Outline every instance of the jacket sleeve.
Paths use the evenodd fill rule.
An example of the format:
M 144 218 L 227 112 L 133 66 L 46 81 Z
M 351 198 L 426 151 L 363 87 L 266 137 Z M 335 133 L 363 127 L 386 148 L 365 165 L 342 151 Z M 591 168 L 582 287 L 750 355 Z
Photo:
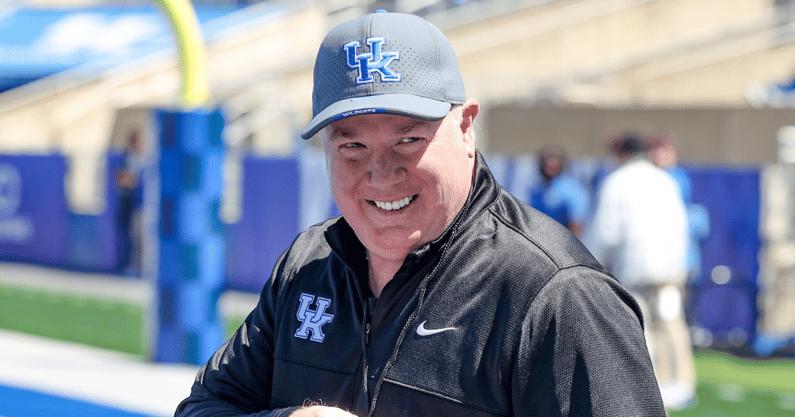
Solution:
M 281 417 L 290 415 L 298 407 L 272 410 L 270 406 L 273 366 L 274 323 L 275 305 L 277 299 L 279 276 L 283 273 L 285 258 L 283 254 L 273 273 L 270 280 L 264 287 L 258 304 L 234 335 L 216 351 L 210 360 L 199 370 L 189 396 L 179 404 L 174 416 L 266 416 Z
M 517 365 L 513 371 L 512 396 L 516 416 L 666 416 L 644 338 L 641 314 L 636 302 L 612 277 L 589 268 L 580 266 L 562 270 L 553 277 L 537 296 L 522 326 L 522 334 L 517 351 Z

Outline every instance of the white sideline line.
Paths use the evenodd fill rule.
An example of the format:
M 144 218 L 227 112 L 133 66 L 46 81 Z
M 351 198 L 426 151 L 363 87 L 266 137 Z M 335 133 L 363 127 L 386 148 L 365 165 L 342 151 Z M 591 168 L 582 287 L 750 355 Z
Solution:
M 0 283 L 42 290 L 52 290 L 82 296 L 96 297 L 139 304 L 146 304 L 150 302 L 153 292 L 149 283 L 141 279 L 128 279 L 109 274 L 84 273 L 21 263 L 1 262 L 0 267 Z
M 57 395 L 156 416 L 172 416 L 177 404 L 188 395 L 198 367 L 193 365 L 152 363 L 134 355 L 32 336 L 16 332 L 0 330 L 0 384 Z M 153 300 L 154 288 L 146 280 L 120 277 L 108 274 L 90 274 L 25 264 L 0 262 L 0 283 L 17 287 L 71 294 L 81 297 L 97 298 L 147 306 Z M 224 293 L 219 301 L 219 311 L 226 317 L 245 317 L 257 304 L 258 294 L 228 291 Z
M 172 416 L 178 403 L 188 395 L 198 367 L 190 365 L 148 363 L 132 355 L 31 336 L 0 329 L 0 384 L 27 389 L 156 416 Z
M 56 292 L 130 303 L 147 307 L 152 302 L 155 291 L 152 284 L 147 280 L 139 278 L 124 278 L 110 274 L 85 273 L 20 263 L 0 262 L 0 283 L 39 290 L 50 290 Z M 256 306 L 260 294 L 236 291 L 226 291 L 219 299 L 219 310 L 224 317 L 245 317 Z

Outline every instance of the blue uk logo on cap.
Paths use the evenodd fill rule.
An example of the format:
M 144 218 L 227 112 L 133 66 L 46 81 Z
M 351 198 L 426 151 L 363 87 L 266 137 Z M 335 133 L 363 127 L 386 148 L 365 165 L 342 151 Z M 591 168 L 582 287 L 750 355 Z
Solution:
M 417 16 L 408 14 L 377 12 L 344 22 L 331 30 L 323 40 L 315 62 L 312 101 L 313 117 L 301 133 L 302 138 L 307 139 L 328 125 L 343 118 L 378 113 L 396 114 L 426 120 L 438 120 L 446 116 L 453 104 L 462 104 L 466 99 L 463 82 L 452 46 L 440 30 L 427 21 Z
M 369 45 L 370 53 L 357 53 L 361 43 L 357 41 L 350 42 L 344 46 L 346 52 L 347 64 L 350 68 L 358 70 L 359 74 L 356 79 L 357 84 L 371 83 L 375 80 L 373 76 L 376 72 L 380 75 L 381 82 L 401 82 L 401 74 L 392 70 L 389 66 L 393 61 L 400 59 L 400 53 L 395 51 L 386 52 L 382 51 L 385 40 L 383 37 L 366 38 L 366 43 Z

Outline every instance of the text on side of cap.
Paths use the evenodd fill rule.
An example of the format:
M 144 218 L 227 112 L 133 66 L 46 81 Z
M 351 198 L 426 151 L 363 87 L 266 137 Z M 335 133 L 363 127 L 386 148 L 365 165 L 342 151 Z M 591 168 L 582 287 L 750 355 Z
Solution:
M 370 108 L 368 109 L 361 109 L 349 111 L 333 116 L 332 117 L 333 120 L 337 120 L 348 117 L 358 115 L 367 114 L 386 113 L 388 110 L 381 108 Z

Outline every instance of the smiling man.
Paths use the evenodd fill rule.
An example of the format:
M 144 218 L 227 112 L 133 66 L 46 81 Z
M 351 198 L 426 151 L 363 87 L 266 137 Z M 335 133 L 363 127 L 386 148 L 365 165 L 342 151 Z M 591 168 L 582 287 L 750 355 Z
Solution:
M 333 196 L 345 218 L 366 250 L 370 266 L 370 285 L 376 297 L 398 271 L 409 254 L 442 235 L 464 206 L 471 187 L 476 155 L 472 125 L 479 108 L 474 99 L 461 106 L 457 106 L 442 120 L 426 121 L 400 115 L 386 114 L 360 115 L 337 121 L 322 132 Z
M 588 252 L 566 228 L 508 194 L 495 181 L 475 144 L 475 121 L 480 109 L 477 100 L 467 98 L 452 46 L 437 28 L 417 16 L 378 12 L 340 24 L 327 35 L 316 58 L 313 118 L 302 133 L 304 139 L 319 134 L 324 146 L 332 193 L 342 215 L 302 232 L 276 264 L 258 305 L 235 334 L 199 372 L 189 397 L 180 404 L 176 415 L 339 416 L 664 416 L 664 411 L 644 340 L 640 309 L 630 295 Z

